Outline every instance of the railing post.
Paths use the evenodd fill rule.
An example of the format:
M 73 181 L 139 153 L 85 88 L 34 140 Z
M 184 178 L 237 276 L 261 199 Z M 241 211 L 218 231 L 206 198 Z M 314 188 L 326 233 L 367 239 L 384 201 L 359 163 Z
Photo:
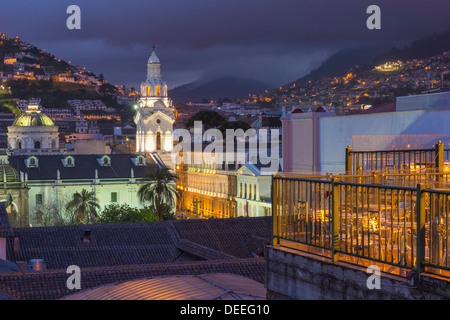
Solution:
M 339 190 L 339 186 L 337 186 L 335 182 L 335 178 L 333 178 L 332 181 L 332 261 L 338 261 L 339 259 L 339 255 L 338 251 L 340 247 L 339 240 L 339 205 L 338 200 L 339 202 L 339 196 L 338 194 Z
M 345 170 L 348 173 L 352 173 L 349 171 L 352 171 L 352 152 L 351 154 L 352 149 L 350 145 L 348 145 L 346 149 Z
M 438 142 L 435 147 L 435 153 L 436 169 L 438 173 L 442 173 L 444 170 L 444 144 L 441 142 L 443 141 L 438 141 Z M 441 182 L 443 181 L 443 177 L 442 175 L 438 175 L 438 181 Z
M 417 226 L 416 237 L 417 235 L 416 242 L 417 240 L 416 247 L 416 266 L 415 268 L 418 273 L 423 272 L 423 267 L 422 263 L 424 259 L 425 255 L 425 205 L 423 187 L 420 183 L 417 186 L 417 199 L 416 212 Z
M 277 174 L 273 174 L 275 175 L 272 175 L 272 186 L 271 191 L 272 195 L 272 245 L 277 247 L 278 243 L 278 214 L 277 210 L 278 206 L 278 200 L 277 195 L 278 197 L 277 186 Z

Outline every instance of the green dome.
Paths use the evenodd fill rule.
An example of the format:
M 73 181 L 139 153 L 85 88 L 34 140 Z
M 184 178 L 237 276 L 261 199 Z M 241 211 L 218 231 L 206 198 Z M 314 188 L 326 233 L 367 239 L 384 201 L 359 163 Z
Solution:
M 0 174 L 1 176 L 0 181 L 3 181 L 4 177 L 5 175 L 6 177 L 6 182 L 19 182 L 19 175 L 16 169 L 15 169 L 10 166 L 5 164 L 1 164 L 0 167 Z
M 39 112 L 26 112 L 14 120 L 12 126 L 46 126 L 46 127 L 50 126 L 54 126 L 54 124 L 52 120 L 47 116 L 46 115 Z

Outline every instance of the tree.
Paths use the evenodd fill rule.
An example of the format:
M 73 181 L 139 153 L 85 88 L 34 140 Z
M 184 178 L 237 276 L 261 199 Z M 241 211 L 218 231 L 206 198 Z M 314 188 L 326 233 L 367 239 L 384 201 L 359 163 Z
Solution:
M 143 184 L 139 187 L 138 194 L 139 200 L 142 202 L 149 201 L 152 208 L 157 215 L 160 221 L 163 220 L 173 219 L 173 213 L 175 205 L 175 198 L 180 196 L 175 186 L 175 178 L 171 173 L 167 167 L 158 167 L 158 168 L 150 170 L 143 179 Z
M 71 220 L 73 224 L 74 223 L 81 223 L 88 224 L 94 222 L 98 215 L 97 211 L 100 207 L 99 203 L 94 191 L 89 192 L 85 189 L 82 189 L 81 192 L 76 192 L 71 200 L 66 207 L 67 212 L 71 212 L 72 216 Z
M 186 126 L 190 127 L 194 126 L 194 121 L 201 121 L 205 128 L 205 130 L 221 126 L 225 120 L 225 118 L 218 113 L 214 111 L 208 110 L 203 110 L 198 112 L 188 120 Z
M 225 134 L 227 129 L 231 129 L 234 130 L 238 129 L 242 129 L 245 131 L 246 131 L 252 127 L 244 121 L 226 121 L 225 120 L 219 128 L 219 130 L 223 133 L 221 134 Z
M 137 208 L 133 208 L 126 204 L 112 204 L 105 207 L 98 219 L 94 223 L 116 223 L 131 222 L 150 221 L 154 221 L 158 220 L 158 218 L 150 207 L 145 207 L 141 209 Z
M 35 214 L 35 219 L 31 221 L 38 226 L 46 226 L 67 225 L 70 223 L 70 219 L 64 214 L 65 209 L 70 199 L 70 196 L 60 196 L 58 200 L 54 199 L 53 200 L 37 207 L 37 210 Z

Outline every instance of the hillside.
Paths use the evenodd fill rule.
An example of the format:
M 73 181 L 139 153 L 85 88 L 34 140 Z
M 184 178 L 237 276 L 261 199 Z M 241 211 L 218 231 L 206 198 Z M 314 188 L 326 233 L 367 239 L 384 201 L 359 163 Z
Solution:
M 20 40 L 18 37 L 11 39 L 5 34 L 0 33 L 0 81 L 5 90 L 0 91 L 0 111 L 6 112 L 11 111 L 17 113 L 15 106 L 15 99 L 27 100 L 31 98 L 39 98 L 43 107 L 48 108 L 73 108 L 69 105 L 68 100 L 100 100 L 109 108 L 115 109 L 123 119 L 131 119 L 133 115 L 132 109 L 117 103 L 117 97 L 121 94 L 117 87 L 107 83 L 102 74 L 97 75 L 81 67 L 72 65 L 71 63 L 58 58 L 51 54 L 42 50 L 31 44 Z
M 363 66 L 370 65 L 375 57 L 380 54 L 385 52 L 390 48 L 387 46 L 358 46 L 360 47 L 346 48 L 339 51 L 331 56 L 322 63 L 320 67 L 312 71 L 307 75 L 293 82 L 286 85 L 288 87 L 294 84 L 294 83 L 298 85 L 310 81 L 326 77 L 343 73 L 355 66 Z
M 270 87 L 269 86 L 261 82 L 251 79 L 235 77 L 224 77 L 205 83 L 197 82 L 191 83 L 169 90 L 169 95 L 173 100 L 176 103 L 198 102 L 204 99 L 208 101 L 222 98 L 237 99 L 247 98 L 250 93 L 261 93 Z
M 438 55 L 444 52 L 450 51 L 450 32 L 445 34 L 439 35 L 417 40 L 411 43 L 411 45 L 405 48 L 401 49 L 394 47 L 388 52 L 381 54 L 377 55 L 372 61 L 372 65 L 379 65 L 385 63 L 389 61 L 404 60 L 415 59 L 420 59 Z

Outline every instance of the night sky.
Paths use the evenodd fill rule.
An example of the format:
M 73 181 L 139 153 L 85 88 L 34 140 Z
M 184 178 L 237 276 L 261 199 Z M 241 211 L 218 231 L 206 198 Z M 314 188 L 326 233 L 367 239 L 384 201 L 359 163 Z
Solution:
M 223 76 L 237 76 L 255 79 L 274 87 L 283 85 L 299 78 L 320 65 L 328 56 L 345 47 L 369 44 L 402 44 L 423 37 L 450 31 L 450 1 L 436 0 L 378 0 L 374 1 L 356 0 L 134 0 L 125 1 L 120 0 L 0 0 L 0 32 L 19 37 L 59 57 L 97 73 L 102 73 L 111 83 L 136 86 L 145 79 L 147 60 L 154 44 L 162 64 L 162 73 L 170 88 L 197 80 L 210 80 Z M 373 3 L 381 7 L 381 30 L 370 30 L 366 29 L 367 7 Z M 67 7 L 74 4 L 81 8 L 81 30 L 70 30 L 66 29 Z

